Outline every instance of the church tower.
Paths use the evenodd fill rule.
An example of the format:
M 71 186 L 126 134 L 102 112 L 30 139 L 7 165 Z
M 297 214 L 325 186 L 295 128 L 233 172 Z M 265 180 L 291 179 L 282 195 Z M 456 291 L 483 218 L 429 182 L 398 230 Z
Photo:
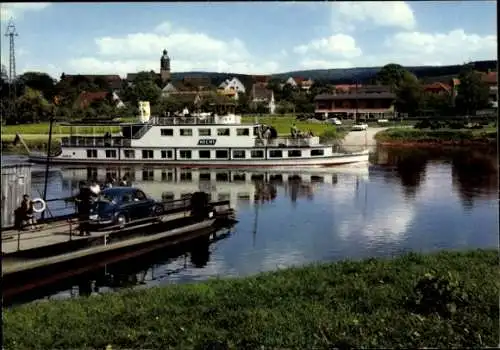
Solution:
M 169 58 L 167 50 L 165 49 L 161 58 L 160 67 L 160 75 L 163 83 L 167 83 L 171 80 L 170 63 L 170 58 Z

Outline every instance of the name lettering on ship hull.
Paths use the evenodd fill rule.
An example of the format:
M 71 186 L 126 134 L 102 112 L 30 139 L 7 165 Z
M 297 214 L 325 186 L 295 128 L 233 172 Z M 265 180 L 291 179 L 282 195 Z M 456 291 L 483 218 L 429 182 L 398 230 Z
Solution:
M 198 145 L 215 145 L 216 143 L 216 139 L 201 139 L 198 141 Z

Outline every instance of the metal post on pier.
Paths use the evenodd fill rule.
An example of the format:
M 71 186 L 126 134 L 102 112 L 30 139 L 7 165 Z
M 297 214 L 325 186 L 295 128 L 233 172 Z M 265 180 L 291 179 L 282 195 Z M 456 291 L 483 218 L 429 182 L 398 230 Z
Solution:
M 47 195 L 48 179 L 50 163 L 50 159 L 51 155 L 50 154 L 51 150 L 52 136 L 52 132 L 54 119 L 55 118 L 51 117 L 49 123 L 49 133 L 47 151 L 46 167 L 45 172 L 45 179 L 44 186 L 43 199 L 46 203 Z M 41 219 L 45 219 L 45 212 L 44 210 L 41 214 Z

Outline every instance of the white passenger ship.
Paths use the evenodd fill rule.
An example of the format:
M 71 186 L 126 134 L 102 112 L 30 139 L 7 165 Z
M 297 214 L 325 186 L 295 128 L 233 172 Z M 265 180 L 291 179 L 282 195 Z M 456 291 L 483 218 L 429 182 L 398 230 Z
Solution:
M 273 129 L 261 124 L 241 124 L 241 116 L 233 114 L 205 116 L 155 117 L 150 118 L 149 104 L 142 104 L 140 120 L 136 123 L 125 123 L 105 124 L 110 127 L 119 127 L 122 132 L 118 135 L 91 135 L 81 136 L 73 133 L 80 127 L 90 128 L 91 124 L 65 124 L 71 128 L 71 136 L 62 138 L 61 153 L 50 158 L 50 163 L 85 164 L 151 164 L 193 167 L 201 166 L 228 167 L 261 167 L 300 166 L 315 167 L 364 162 L 368 162 L 368 151 L 349 153 L 336 152 L 331 145 L 320 144 L 318 136 L 296 134 L 292 137 L 272 137 Z M 47 155 L 30 153 L 30 161 L 42 163 L 47 161 Z

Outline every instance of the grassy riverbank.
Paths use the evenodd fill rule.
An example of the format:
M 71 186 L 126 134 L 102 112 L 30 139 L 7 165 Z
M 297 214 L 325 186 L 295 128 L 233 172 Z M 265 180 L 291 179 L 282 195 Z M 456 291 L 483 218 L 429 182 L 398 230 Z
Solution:
M 375 139 L 380 143 L 386 145 L 394 145 L 401 146 L 418 144 L 419 145 L 441 145 L 445 144 L 454 145 L 471 145 L 478 144 L 485 145 L 496 144 L 497 138 L 497 133 L 496 128 L 472 129 L 440 129 L 436 130 L 426 129 L 394 128 L 390 128 L 376 134 Z
M 178 285 L 63 301 L 41 302 L 3 310 L 4 347 L 10 349 L 87 348 L 143 348 L 160 349 L 171 347 L 186 349 L 204 348 L 210 344 L 226 344 L 220 349 L 253 348 L 262 345 L 272 348 L 381 347 L 403 347 L 407 348 L 428 347 L 473 347 L 496 346 L 498 342 L 498 292 L 498 253 L 494 250 L 478 250 L 466 252 L 443 252 L 435 254 L 411 254 L 392 259 L 373 259 L 335 263 L 288 269 L 247 278 L 218 280 L 188 285 Z
M 242 123 L 251 124 L 256 120 L 260 123 L 274 126 L 277 130 L 279 134 L 289 134 L 291 126 L 295 123 L 298 128 L 305 131 L 310 130 L 318 135 L 329 130 L 335 130 L 334 126 L 324 123 L 313 123 L 302 121 L 297 121 L 295 117 L 291 115 L 275 116 L 263 115 L 255 119 L 255 116 L 242 116 Z M 14 135 L 19 132 L 22 135 L 36 135 L 39 139 L 43 134 L 44 138 L 49 132 L 49 123 L 39 123 L 37 124 L 24 124 L 3 126 L 1 131 L 2 139 L 7 135 Z M 95 128 L 82 126 L 75 129 L 79 134 L 92 134 L 93 132 L 97 134 L 102 134 L 109 131 L 113 133 L 120 131 L 118 127 L 112 127 L 96 126 Z M 61 135 L 70 134 L 70 127 L 66 126 L 62 126 L 55 124 L 53 130 L 53 135 Z

